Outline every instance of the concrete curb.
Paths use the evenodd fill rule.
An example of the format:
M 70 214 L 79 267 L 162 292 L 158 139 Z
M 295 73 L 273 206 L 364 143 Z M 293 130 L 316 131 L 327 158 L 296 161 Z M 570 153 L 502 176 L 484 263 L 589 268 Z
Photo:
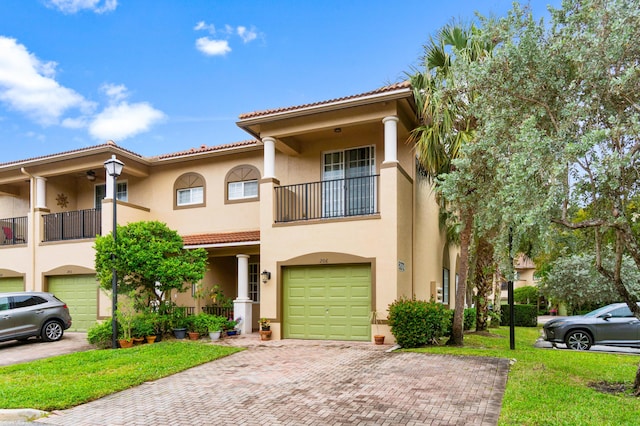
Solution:
M 0 422 L 11 421 L 32 421 L 48 415 L 48 412 L 34 409 L 0 409 Z

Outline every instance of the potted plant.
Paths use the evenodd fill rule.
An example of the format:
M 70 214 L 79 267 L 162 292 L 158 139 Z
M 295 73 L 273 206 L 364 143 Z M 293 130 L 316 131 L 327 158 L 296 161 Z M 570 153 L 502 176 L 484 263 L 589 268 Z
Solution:
M 219 340 L 222 330 L 226 323 L 226 318 L 214 315 L 209 315 L 209 319 L 207 325 L 208 330 L 211 340 Z
M 186 317 L 186 326 L 188 331 L 187 332 L 188 335 L 190 340 L 195 340 L 199 339 L 200 335 L 199 331 L 196 329 L 196 325 L 195 316 L 191 315 Z
M 269 340 L 271 337 L 272 332 L 270 329 L 270 320 L 266 318 L 263 317 L 259 319 L 259 325 L 260 329 L 259 332 L 261 340 Z
M 376 334 L 372 337 L 374 337 L 374 341 L 376 345 L 380 345 L 384 344 L 385 335 L 381 334 L 379 330 L 379 326 L 382 320 L 379 317 L 379 316 L 378 312 L 372 310 L 371 314 L 371 318 L 372 322 L 376 325 Z
M 137 316 L 134 322 L 134 326 L 133 330 L 134 336 L 146 339 L 147 343 L 152 343 L 156 340 L 154 318 L 153 314 L 147 313 Z
M 186 337 L 187 325 L 188 321 L 186 316 L 186 312 L 184 308 L 175 306 L 172 311 L 170 318 L 170 322 L 174 335 L 178 339 L 183 339 Z
M 132 330 L 131 332 L 134 344 L 138 344 L 143 343 L 147 334 L 147 330 L 145 330 L 145 327 L 143 315 L 138 314 L 133 318 L 132 325 Z
M 132 333 L 134 320 L 136 315 L 131 298 L 125 298 L 125 300 L 118 302 L 117 306 L 116 315 L 117 321 L 119 326 L 118 330 L 119 334 L 119 342 L 121 348 L 127 348 L 133 345 Z
M 208 324 L 210 320 L 210 315 L 204 312 L 193 316 L 190 319 L 190 331 L 194 333 L 198 333 L 199 336 L 208 333 Z
M 233 320 L 227 320 L 224 329 L 225 327 L 225 332 L 227 336 L 232 336 L 237 334 L 237 330 L 236 332 L 235 327 L 237 325 L 237 321 Z

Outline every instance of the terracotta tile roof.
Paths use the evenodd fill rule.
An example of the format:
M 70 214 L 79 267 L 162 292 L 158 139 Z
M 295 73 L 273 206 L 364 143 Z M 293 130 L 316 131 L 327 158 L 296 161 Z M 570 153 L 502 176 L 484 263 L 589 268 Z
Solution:
M 173 153 L 163 154 L 153 158 L 160 160 L 205 153 L 208 152 L 220 151 L 247 146 L 258 145 L 258 141 L 254 140 L 246 140 L 244 141 L 227 144 L 222 145 L 210 146 L 203 145 L 198 148 L 191 148 L 188 150 Z
M 29 162 L 44 159 L 57 157 L 80 152 L 96 150 L 97 149 L 111 146 L 119 149 L 139 158 L 143 158 L 142 156 L 134 152 L 119 146 L 113 141 L 107 141 L 106 143 L 98 145 L 71 150 L 47 155 L 13 161 L 4 163 L 0 163 L 0 166 L 6 166 L 25 162 Z
M 409 81 L 404 81 L 379 88 L 369 92 L 323 101 L 296 106 L 285 107 L 267 110 L 251 112 L 242 114 L 239 115 L 239 119 L 243 120 L 277 113 L 293 111 L 306 108 L 340 102 L 347 100 L 352 100 L 369 96 L 412 87 L 411 86 Z
M 206 245 L 223 244 L 247 242 L 260 241 L 260 230 L 254 231 L 235 232 L 227 233 L 221 233 L 199 234 L 182 236 L 185 246 L 200 245 Z

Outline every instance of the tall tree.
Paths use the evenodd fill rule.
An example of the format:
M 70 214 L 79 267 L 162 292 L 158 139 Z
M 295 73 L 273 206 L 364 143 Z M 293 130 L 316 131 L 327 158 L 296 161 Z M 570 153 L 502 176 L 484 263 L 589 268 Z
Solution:
M 479 30 L 473 25 L 467 26 L 450 24 L 444 27 L 425 45 L 424 71 L 413 74 L 411 80 L 418 112 L 419 125 L 411 132 L 409 142 L 415 144 L 418 159 L 427 177 L 438 185 L 439 179 L 452 170 L 452 161 L 459 157 L 461 146 L 474 140 L 476 128 L 476 119 L 468 110 L 471 94 L 466 89 L 466 82 L 457 78 L 461 75 L 454 71 L 459 63 L 468 63 L 478 61 L 491 53 L 492 42 L 482 43 L 473 35 Z M 474 211 L 474 203 L 455 203 L 445 197 L 445 202 L 458 214 L 461 225 L 459 238 L 460 248 L 459 278 L 455 301 L 455 309 L 450 344 L 461 345 L 463 341 L 463 315 L 469 265 L 469 258 L 473 227 Z
M 490 59 L 467 69 L 468 82 L 483 95 L 474 99 L 473 111 L 482 123 L 479 139 L 486 156 L 494 156 L 498 182 L 486 204 L 476 217 L 484 222 L 498 222 L 513 229 L 516 241 L 533 230 L 551 232 L 550 223 L 591 235 L 596 270 L 607 279 L 636 316 L 640 317 L 637 299 L 622 279 L 623 261 L 627 255 L 640 271 L 640 237 L 637 226 L 639 214 L 637 203 L 640 163 L 640 46 L 640 11 L 636 0 L 564 0 L 560 9 L 552 10 L 552 27 L 546 27 L 516 5 L 507 18 L 499 20 L 486 20 L 483 24 L 484 35 L 502 42 Z M 580 207 L 589 207 L 588 218 L 574 215 Z M 640 395 L 640 367 L 636 379 L 636 393 Z M 505 237 L 497 243 L 505 250 Z M 607 245 L 605 235 L 612 235 Z M 613 261 L 606 262 L 609 252 Z
M 196 283 L 203 279 L 206 270 L 207 254 L 205 249 L 185 250 L 182 238 L 165 224 L 157 221 L 143 221 L 117 227 L 117 247 L 114 249 L 114 242 L 112 234 L 97 237 L 95 243 L 96 254 L 95 259 L 97 275 L 102 289 L 111 290 L 112 270 L 115 266 L 117 273 L 118 293 L 125 294 L 134 291 L 149 303 L 160 304 L 165 302 L 167 294 L 174 290 L 182 292 L 188 289 L 188 285 Z M 115 249 L 115 261 L 113 255 Z

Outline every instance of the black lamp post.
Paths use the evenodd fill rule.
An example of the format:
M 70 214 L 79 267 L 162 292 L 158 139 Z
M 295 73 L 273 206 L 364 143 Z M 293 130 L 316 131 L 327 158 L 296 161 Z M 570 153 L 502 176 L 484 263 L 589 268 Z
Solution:
M 115 158 L 117 157 L 113 154 L 111 159 L 104 162 L 104 166 L 107 172 L 107 174 L 113 178 L 113 190 L 112 194 L 113 212 L 113 227 L 112 232 L 114 243 L 114 249 L 112 255 L 113 266 L 112 273 L 112 348 L 117 350 L 117 336 L 118 338 L 116 313 L 117 307 L 117 273 L 115 265 L 117 241 L 117 204 L 116 200 L 117 190 L 117 179 L 120 175 L 125 164 Z

